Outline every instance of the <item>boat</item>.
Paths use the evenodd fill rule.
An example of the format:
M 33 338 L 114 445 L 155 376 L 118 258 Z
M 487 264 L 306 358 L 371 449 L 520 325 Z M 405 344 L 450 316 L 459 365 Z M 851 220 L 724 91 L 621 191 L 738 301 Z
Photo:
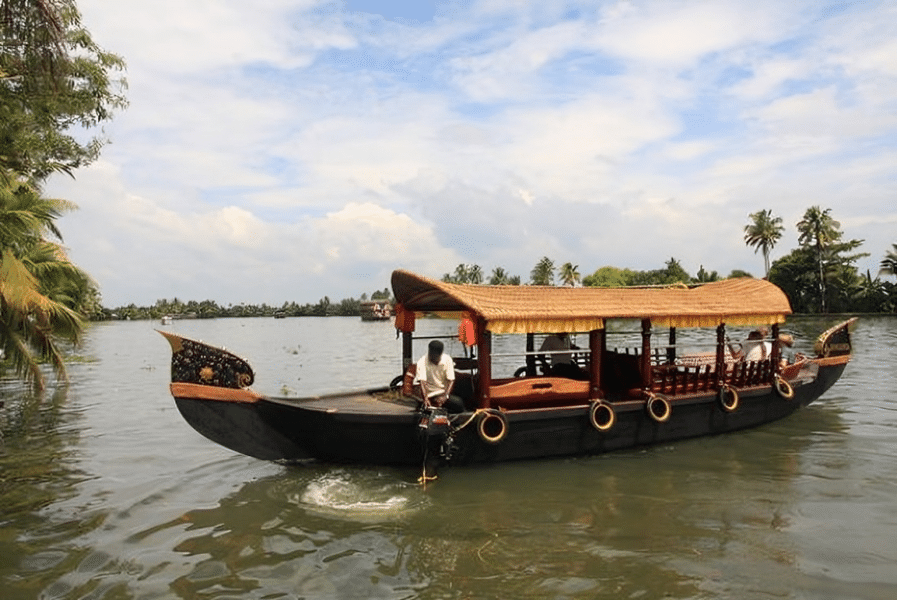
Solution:
M 202 435 L 229 449 L 258 459 L 289 462 L 313 459 L 330 462 L 420 466 L 424 482 L 443 466 L 593 454 L 747 429 L 782 419 L 821 397 L 840 377 L 851 357 L 851 332 L 855 318 L 837 324 L 818 336 L 811 357 L 798 354 L 785 361 L 783 324 L 791 311 L 786 294 L 768 281 L 748 278 L 729 279 L 693 287 L 605 288 L 465 285 L 442 282 L 399 269 L 392 274 L 397 334 L 401 334 L 402 362 L 392 383 L 374 388 L 302 398 L 273 397 L 253 391 L 254 373 L 247 361 L 228 351 L 161 330 L 173 348 L 170 391 L 183 418 Z M 456 319 L 463 356 L 455 357 L 456 382 L 454 392 L 463 398 L 465 411 L 452 415 L 439 408 L 422 408 L 413 386 L 414 348 L 416 322 L 424 315 Z M 540 371 L 539 338 L 559 332 L 575 333 L 584 347 L 575 349 L 584 377 L 561 377 Z M 744 327 L 772 329 L 765 342 L 770 351 L 760 360 L 746 361 L 726 333 Z
M 365 301 L 360 304 L 360 314 L 362 321 L 386 321 L 392 319 L 392 307 L 388 301 L 381 300 L 379 301 Z

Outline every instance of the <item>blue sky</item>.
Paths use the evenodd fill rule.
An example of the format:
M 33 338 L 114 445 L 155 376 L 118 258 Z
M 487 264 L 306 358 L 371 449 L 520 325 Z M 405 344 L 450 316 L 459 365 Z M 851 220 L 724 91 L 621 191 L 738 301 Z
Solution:
M 223 0 L 131 0 L 119 3 L 79 0 L 84 22 L 99 44 L 127 59 L 130 107 L 104 128 L 111 143 L 94 165 L 50 182 L 47 192 L 73 200 L 81 207 L 60 222 L 71 257 L 97 278 L 107 306 L 169 298 L 274 304 L 354 297 L 388 286 L 390 271 L 401 266 L 437 278 L 461 263 L 478 263 L 487 273 L 498 266 L 525 279 L 540 257 L 577 264 L 583 276 L 604 265 L 653 270 L 675 256 L 687 271 L 743 269 L 762 276 L 762 258 L 742 242 L 749 213 L 768 208 L 783 219 L 785 235 L 773 252 L 773 260 L 797 246 L 796 224 L 809 206 L 829 207 L 847 239 L 864 239 L 862 269 L 873 270 L 897 238 L 897 5 L 889 2 L 751 1 L 544 1 L 530 5 L 510 0 L 426 2 L 267 0 L 251 3 Z

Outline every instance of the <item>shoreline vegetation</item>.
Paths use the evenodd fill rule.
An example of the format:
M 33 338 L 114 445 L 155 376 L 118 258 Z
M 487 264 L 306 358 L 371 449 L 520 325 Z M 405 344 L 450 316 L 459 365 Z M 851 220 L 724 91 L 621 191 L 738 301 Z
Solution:
M 884 280 L 881 276 L 897 276 L 897 243 L 886 253 L 875 278 L 870 271 L 860 274 L 854 263 L 870 254 L 857 251 L 864 240 L 843 240 L 840 223 L 831 216 L 831 210 L 812 205 L 796 225 L 799 246 L 775 261 L 771 261 L 770 254 L 784 231 L 782 220 L 767 209 L 748 215 L 750 221 L 744 228 L 744 243 L 763 255 L 766 279 L 780 287 L 786 295 L 794 314 L 897 314 L 897 284 Z M 614 287 L 643 286 L 698 285 L 726 278 L 753 277 L 748 271 L 736 270 L 722 278 L 717 271 L 707 271 L 702 264 L 694 276 L 688 273 L 674 256 L 666 261 L 663 268 L 643 271 L 604 265 L 585 277 L 580 274 L 579 266 L 569 262 L 557 266 L 551 258 L 544 256 L 533 267 L 525 285 L 519 275 L 511 275 L 502 267 L 495 267 L 488 276 L 479 264 L 459 264 L 453 272 L 442 275 L 443 282 L 463 284 Z M 112 309 L 101 307 L 99 292 L 95 290 L 89 310 L 82 311 L 89 320 L 118 320 L 239 317 L 336 316 L 361 316 L 361 305 L 366 302 L 393 303 L 389 287 L 358 299 L 348 298 L 333 303 L 327 295 L 314 304 L 287 302 L 278 307 L 265 304 L 243 304 L 223 306 L 212 300 L 195 301 L 159 300 L 152 306 L 128 305 Z
M 362 304 L 366 302 L 394 304 L 388 287 L 373 293 L 334 302 L 327 295 L 316 303 L 285 302 L 279 306 L 264 304 L 230 304 L 223 306 L 213 300 L 187 301 L 162 299 L 150 306 L 127 305 L 114 308 L 101 307 L 97 302 L 95 311 L 88 316 L 91 321 L 120 320 L 200 319 L 242 317 L 360 317 Z M 543 257 L 533 269 L 528 284 L 521 284 L 520 276 L 510 276 L 503 268 L 495 268 L 487 278 L 479 265 L 460 264 L 453 273 L 443 275 L 442 280 L 452 283 L 502 285 L 546 285 L 602 287 L 696 285 L 733 277 L 753 277 L 749 272 L 735 270 L 726 277 L 720 277 L 716 271 L 708 272 L 702 266 L 695 277 L 688 274 L 674 257 L 661 269 L 642 271 L 605 266 L 584 277 L 579 276 L 578 267 L 567 262 L 556 269 L 551 259 Z M 805 271 L 805 277 L 795 276 L 793 266 L 796 251 L 771 265 L 769 280 L 785 290 L 795 314 L 897 314 L 897 285 L 870 275 L 854 275 L 849 285 L 844 286 L 843 275 L 834 270 L 826 290 L 825 311 L 818 297 L 819 293 L 814 270 Z

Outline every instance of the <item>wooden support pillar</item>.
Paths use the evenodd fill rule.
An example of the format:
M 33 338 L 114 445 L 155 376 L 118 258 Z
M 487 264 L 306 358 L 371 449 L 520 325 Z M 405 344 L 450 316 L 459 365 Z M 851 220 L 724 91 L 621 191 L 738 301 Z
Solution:
M 716 368 L 716 375 L 717 385 L 721 386 L 725 379 L 726 364 L 725 363 L 725 324 L 720 324 L 717 328 Z
M 651 371 L 651 323 L 650 319 L 642 319 L 642 362 L 641 366 L 643 385 L 645 387 L 650 387 L 652 378 Z
M 773 324 L 772 329 L 771 356 L 773 368 L 773 373 L 779 374 L 781 370 L 781 347 L 779 341 L 779 334 L 780 332 L 778 324 Z
M 485 321 L 477 320 L 477 337 L 479 349 L 478 356 L 479 402 L 479 408 L 490 408 L 491 366 L 491 333 L 487 331 Z
M 413 346 L 413 336 L 412 332 L 402 332 L 402 374 L 406 371 L 410 365 L 414 363 L 414 357 L 412 356 Z
M 667 360 L 668 364 L 675 364 L 676 356 L 676 328 L 671 326 L 669 330 L 669 346 L 667 350 Z
M 532 354 L 535 350 L 535 342 L 533 333 L 526 333 L 526 350 L 527 354 L 525 359 L 526 371 L 526 376 L 535 376 L 537 373 L 536 357 Z
M 600 399 L 604 396 L 601 390 L 601 366 L 603 353 L 603 349 L 605 344 L 605 330 L 603 329 L 589 331 L 590 365 L 590 376 L 589 399 L 594 400 Z

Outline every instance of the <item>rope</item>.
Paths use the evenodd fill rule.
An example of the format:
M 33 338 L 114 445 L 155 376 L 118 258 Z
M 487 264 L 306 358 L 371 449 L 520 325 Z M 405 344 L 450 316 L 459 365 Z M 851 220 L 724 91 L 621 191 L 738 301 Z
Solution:
M 429 444 L 424 442 L 424 448 L 422 469 L 422 473 L 417 482 L 420 484 L 425 486 L 428 481 L 433 481 L 437 479 L 437 475 L 428 476 L 426 470 L 428 454 L 429 454 Z M 486 412 L 492 409 L 479 408 L 472 413 L 463 424 L 458 427 L 453 427 L 452 434 L 454 434 L 462 430 L 475 420 L 479 414 Z

